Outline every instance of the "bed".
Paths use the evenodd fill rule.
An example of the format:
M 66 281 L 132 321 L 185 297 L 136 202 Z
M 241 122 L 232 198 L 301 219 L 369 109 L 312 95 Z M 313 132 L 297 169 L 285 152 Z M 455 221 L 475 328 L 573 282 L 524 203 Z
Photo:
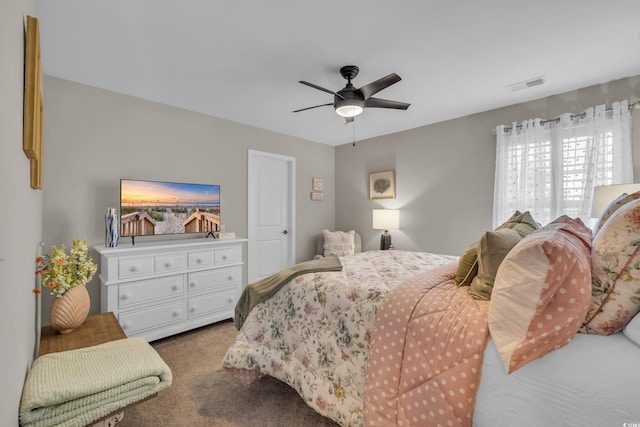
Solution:
M 598 320 L 585 327 L 584 321 L 597 305 L 591 291 L 591 261 L 599 242 L 580 221 L 562 218 L 541 228 L 538 223 L 525 233 L 509 221 L 491 232 L 520 238 L 506 251 L 493 271 L 482 264 L 487 255 L 483 245 L 495 237 L 484 236 L 475 244 L 477 273 L 482 279 L 476 288 L 480 294 L 493 274 L 493 293 L 487 301 L 472 297 L 472 286 L 460 285 L 458 278 L 463 257 L 401 250 L 360 252 L 339 256 L 342 270 L 304 273 L 285 283 L 273 296 L 252 308 L 223 360 L 224 369 L 246 385 L 266 374 L 291 385 L 312 409 L 343 426 L 413 425 L 536 426 L 556 425 L 617 426 L 640 424 L 640 339 L 630 340 L 636 332 L 625 333 L 619 323 L 616 332 L 597 335 Z M 518 213 L 515 223 L 528 223 L 526 215 Z M 509 316 L 521 316 L 526 313 L 527 322 L 514 321 Z M 626 314 L 630 319 L 639 310 L 630 309 Z M 640 329 L 640 319 L 634 319 L 635 330 Z M 518 345 L 512 345 L 514 334 L 519 337 Z

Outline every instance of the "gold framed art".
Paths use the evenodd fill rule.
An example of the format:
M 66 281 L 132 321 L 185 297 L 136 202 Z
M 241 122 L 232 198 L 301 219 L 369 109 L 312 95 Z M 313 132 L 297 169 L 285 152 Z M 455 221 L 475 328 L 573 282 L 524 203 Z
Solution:
M 42 83 L 42 70 L 40 50 L 40 44 L 39 23 L 37 18 L 27 16 L 26 19 L 24 83 L 23 138 L 23 150 L 30 161 L 30 179 L 32 189 L 42 189 L 42 166 L 43 116 Z
M 370 187 L 369 191 L 370 195 L 370 200 L 379 199 L 395 199 L 396 195 L 395 186 L 395 172 L 394 170 L 380 172 L 370 173 Z

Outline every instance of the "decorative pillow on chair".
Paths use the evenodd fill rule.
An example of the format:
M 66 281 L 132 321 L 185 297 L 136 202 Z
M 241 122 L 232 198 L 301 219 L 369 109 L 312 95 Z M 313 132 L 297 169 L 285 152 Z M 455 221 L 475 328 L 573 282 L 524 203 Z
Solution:
M 609 335 L 620 331 L 640 310 L 640 199 L 636 199 L 625 204 L 614 212 L 610 218 L 606 221 L 593 240 L 591 257 L 592 263 L 592 288 L 591 305 L 583 326 L 580 332 L 602 335 Z
M 610 203 L 601 215 L 597 221 L 593 229 L 594 238 L 597 233 L 611 216 L 621 207 L 627 203 L 634 200 L 640 198 L 640 191 L 631 194 L 631 195 L 624 193 L 619 196 Z
M 505 223 L 493 231 L 486 232 L 481 238 L 477 246 L 478 260 L 478 272 L 471 283 L 469 292 L 472 297 L 479 300 L 489 300 L 491 297 L 492 287 L 500 264 L 512 248 L 525 236 L 540 228 L 539 224 L 535 221 L 528 211 L 524 213 L 517 212 Z
M 339 231 L 331 232 L 326 229 L 322 231 L 324 240 L 323 248 L 325 257 L 334 253 L 337 256 L 342 256 L 354 254 L 355 249 L 355 245 L 354 241 L 355 237 L 355 231 L 353 230 L 346 232 Z
M 507 255 L 501 264 L 494 283 L 488 314 L 490 332 L 509 374 L 527 363 L 567 344 L 575 335 L 581 326 L 589 307 L 591 288 L 591 230 L 579 220 L 563 216 L 539 230 L 523 238 Z

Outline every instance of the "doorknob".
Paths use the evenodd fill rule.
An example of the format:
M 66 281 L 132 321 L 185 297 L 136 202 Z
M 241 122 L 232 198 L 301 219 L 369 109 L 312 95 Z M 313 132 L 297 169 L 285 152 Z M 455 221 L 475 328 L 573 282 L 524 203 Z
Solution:
M 282 231 L 283 234 L 287 235 L 288 234 L 288 230 L 286 230 Z

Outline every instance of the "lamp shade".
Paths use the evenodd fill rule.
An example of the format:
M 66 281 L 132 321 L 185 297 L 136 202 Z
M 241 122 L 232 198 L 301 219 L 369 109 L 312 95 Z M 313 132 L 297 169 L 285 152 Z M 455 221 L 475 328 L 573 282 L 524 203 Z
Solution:
M 373 209 L 373 229 L 379 229 L 384 230 L 399 229 L 399 210 L 385 209 Z
M 640 183 L 631 183 L 629 184 L 620 184 L 600 186 L 595 187 L 592 202 L 591 217 L 595 218 L 599 218 L 612 201 L 622 194 L 631 194 L 640 191 Z

